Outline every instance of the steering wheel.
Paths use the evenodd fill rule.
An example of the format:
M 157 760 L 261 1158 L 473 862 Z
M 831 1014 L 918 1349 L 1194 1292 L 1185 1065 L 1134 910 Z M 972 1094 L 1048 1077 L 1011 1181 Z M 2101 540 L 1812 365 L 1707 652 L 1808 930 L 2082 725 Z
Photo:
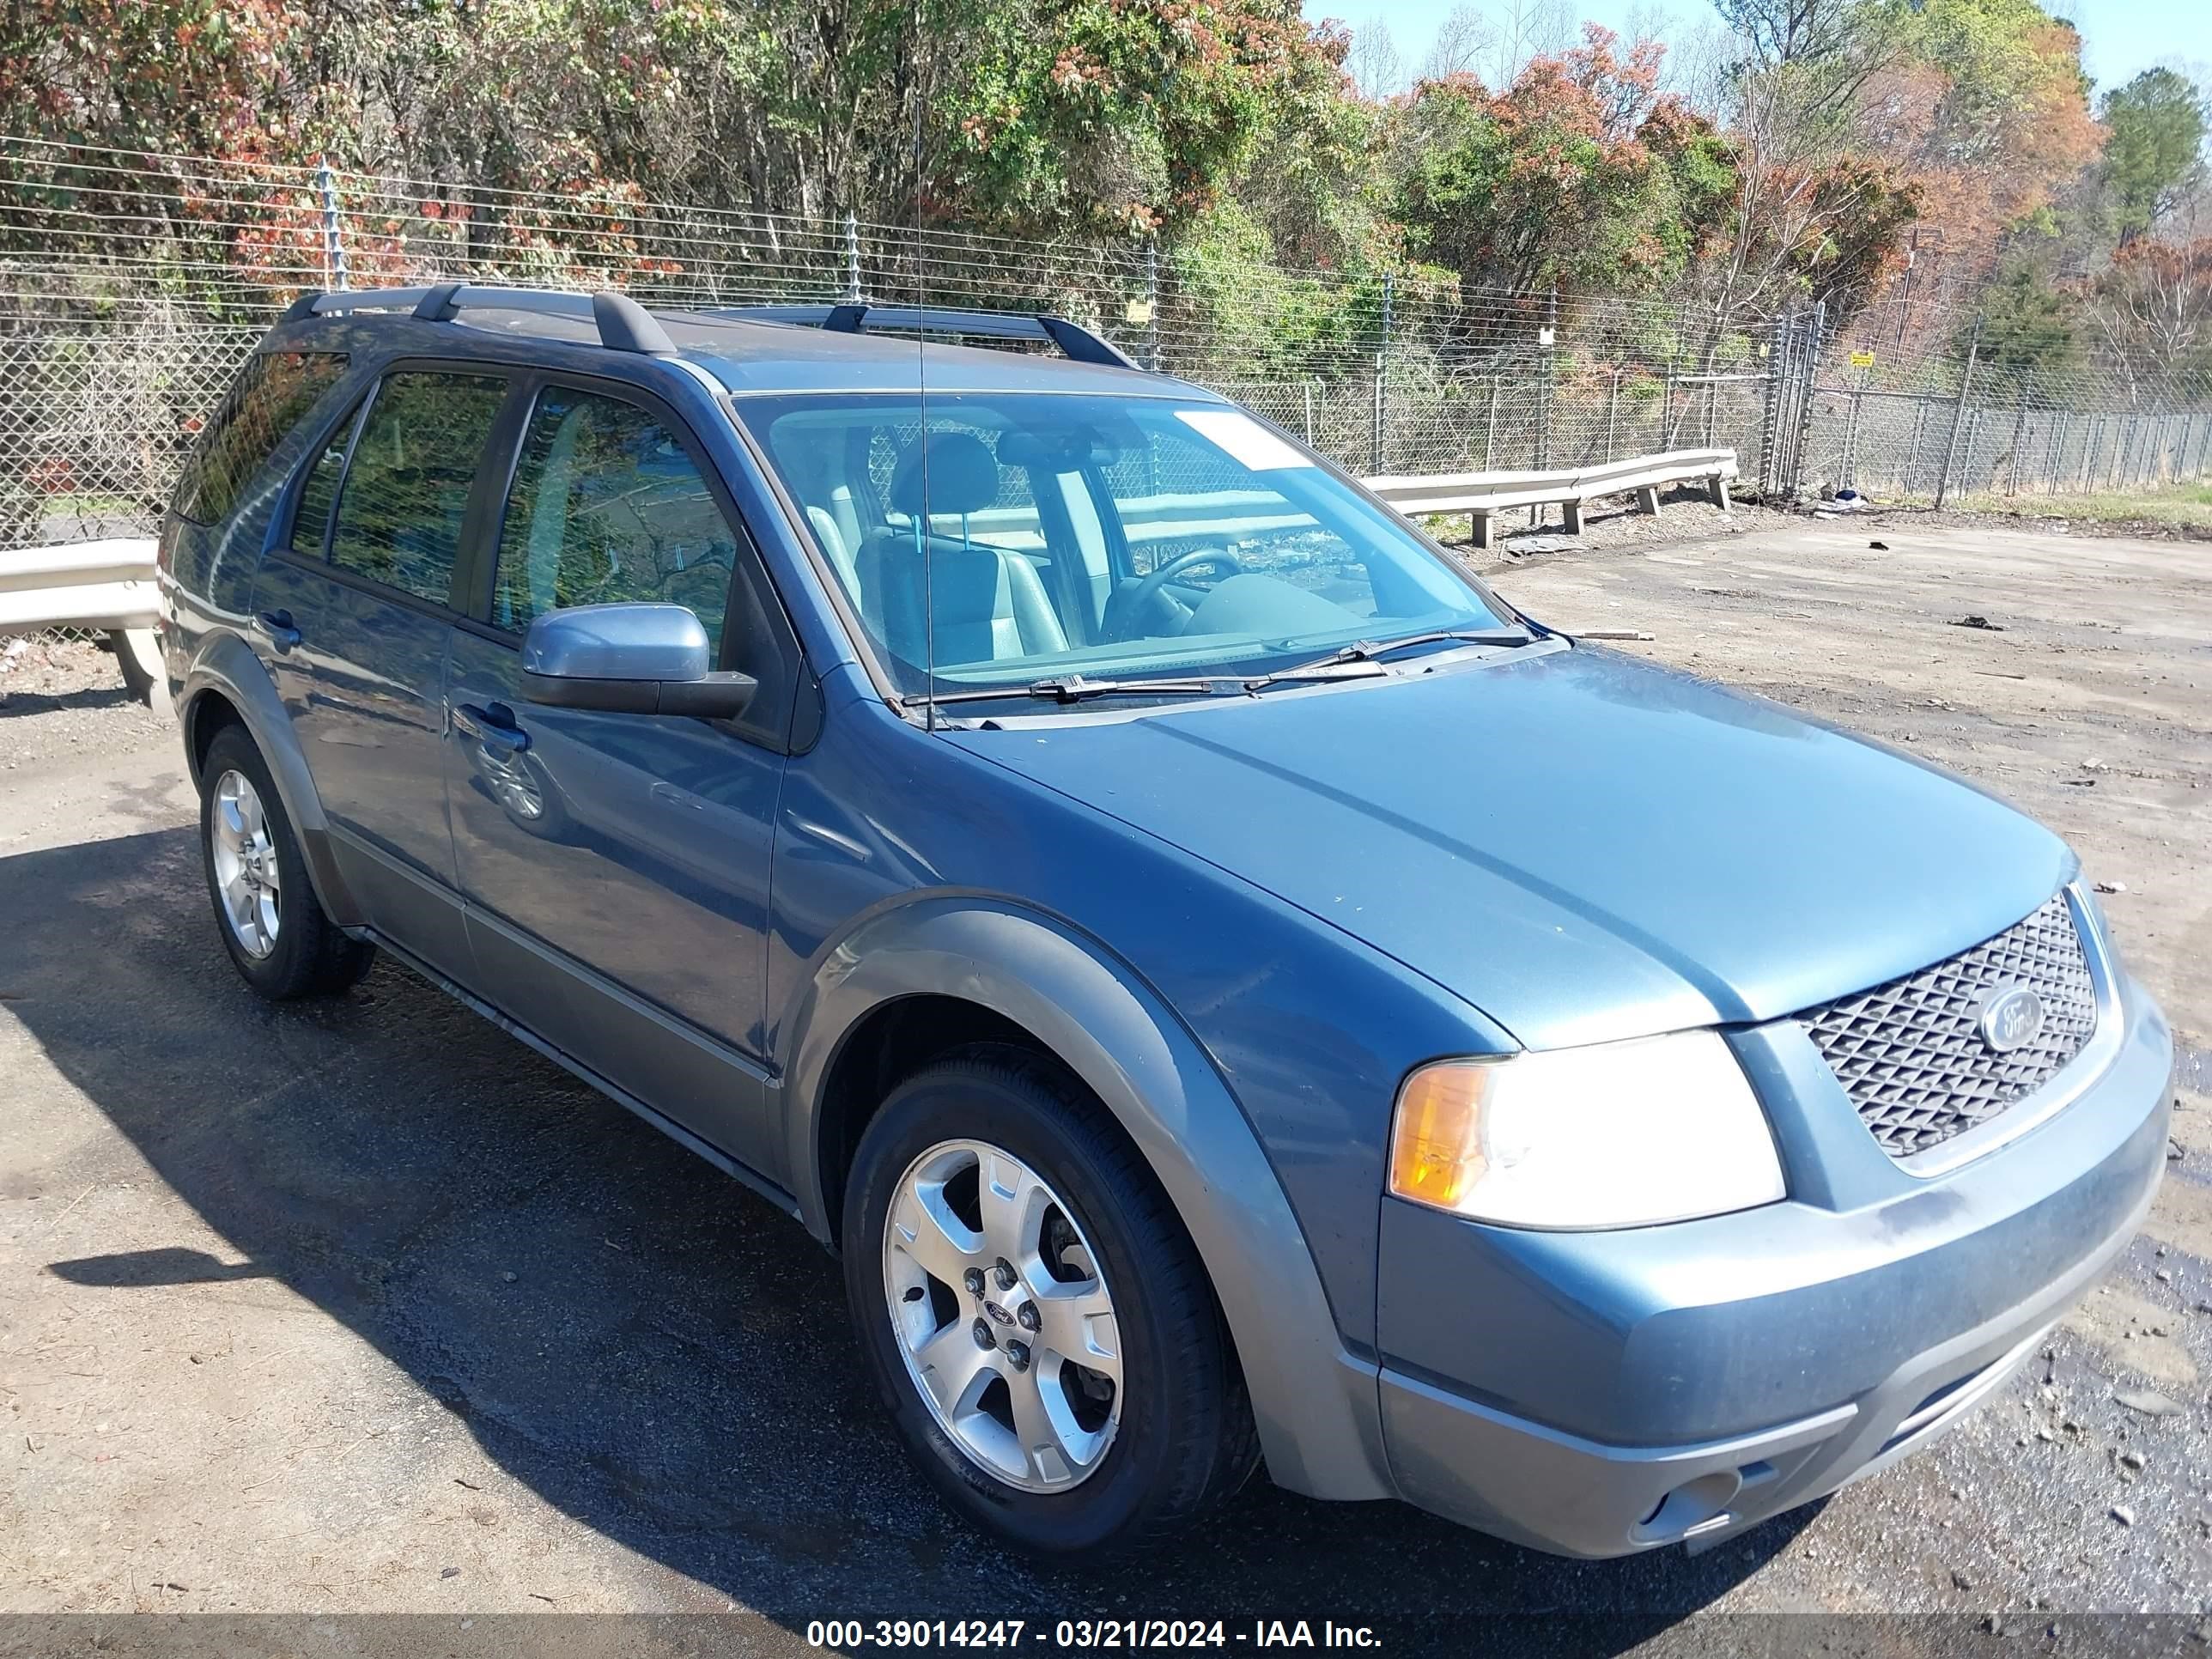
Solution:
M 1116 641 L 1132 638 L 1131 629 L 1170 581 L 1188 570 L 1209 565 L 1223 568 L 1231 575 L 1243 573 L 1240 562 L 1224 548 L 1200 548 L 1176 556 L 1152 571 L 1112 607 L 1117 615 L 1105 630 L 1108 640 Z

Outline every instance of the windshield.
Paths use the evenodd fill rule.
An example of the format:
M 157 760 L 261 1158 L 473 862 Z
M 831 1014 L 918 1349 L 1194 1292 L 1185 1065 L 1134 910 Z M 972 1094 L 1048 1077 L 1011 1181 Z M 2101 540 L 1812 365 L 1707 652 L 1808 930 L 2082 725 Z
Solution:
M 1388 510 L 1365 499 L 1298 448 L 1238 410 L 1215 404 L 1120 396 L 931 392 L 925 434 L 921 399 L 906 393 L 739 399 L 738 407 L 808 518 L 815 538 L 884 665 L 907 696 L 1024 689 L 1042 680 L 1256 676 L 1354 641 L 1503 624 L 1506 615 Z

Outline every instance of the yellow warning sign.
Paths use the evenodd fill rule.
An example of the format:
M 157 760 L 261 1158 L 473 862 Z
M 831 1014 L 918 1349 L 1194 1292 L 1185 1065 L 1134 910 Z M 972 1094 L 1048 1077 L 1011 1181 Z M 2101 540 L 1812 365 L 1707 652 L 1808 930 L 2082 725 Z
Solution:
M 1875 352 L 1871 350 L 1855 350 L 1850 354 L 1850 362 L 1852 367 L 1861 368 L 1869 368 L 1874 366 L 1876 360 Z

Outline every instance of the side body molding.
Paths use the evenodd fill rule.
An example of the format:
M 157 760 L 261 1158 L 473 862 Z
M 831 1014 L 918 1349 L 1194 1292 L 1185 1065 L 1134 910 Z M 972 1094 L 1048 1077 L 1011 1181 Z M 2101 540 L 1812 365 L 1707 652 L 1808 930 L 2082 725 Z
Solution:
M 326 913 L 341 927 L 359 927 L 366 918 L 339 873 L 332 852 L 327 820 L 306 760 L 299 748 L 290 720 L 269 672 L 241 635 L 223 629 L 210 629 L 200 638 L 175 697 L 188 758 L 197 753 L 206 692 L 218 693 L 238 711 L 270 769 L 289 818 L 297 830 L 311 883 Z
M 1381 1438 L 1375 1365 L 1344 1351 L 1308 1247 L 1277 1177 L 1239 1106 L 1199 1044 L 1148 986 L 1093 942 L 1043 916 L 989 898 L 934 897 L 877 912 L 821 955 L 787 1027 L 796 1034 L 786 1076 L 787 1152 L 804 1220 L 817 1237 L 830 1241 L 817 1113 L 825 1079 L 846 1037 L 870 1012 L 907 995 L 953 994 L 991 1008 L 1028 1030 L 1080 1076 L 1130 1134 L 1181 1215 L 1209 1273 L 1242 1363 L 1271 1478 L 1291 1491 L 1343 1500 L 1393 1496 Z

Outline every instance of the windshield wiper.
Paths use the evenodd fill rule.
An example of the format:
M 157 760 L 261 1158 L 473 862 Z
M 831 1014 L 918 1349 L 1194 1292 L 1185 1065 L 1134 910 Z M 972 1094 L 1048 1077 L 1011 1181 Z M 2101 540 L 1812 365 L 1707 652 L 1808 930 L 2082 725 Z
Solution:
M 1122 696 L 1205 696 L 1243 691 L 1244 682 L 1232 678 L 1135 679 L 1091 678 L 1078 675 L 1036 680 L 1024 686 L 964 690 L 942 694 L 916 694 L 902 700 L 906 707 L 981 701 L 1028 698 L 1067 704 L 1096 698 Z
M 1388 640 L 1355 641 L 1321 657 L 1244 683 L 1250 687 L 1317 676 L 1347 664 L 1378 661 L 1382 654 L 1423 644 L 1449 641 L 1504 647 L 1519 647 L 1533 643 L 1539 635 L 1522 629 L 1461 629 L 1434 630 Z
M 1090 678 L 1079 674 L 1040 679 L 1019 687 L 982 688 L 936 694 L 913 694 L 901 700 L 907 708 L 994 700 L 1034 699 L 1066 705 L 1103 697 L 1136 696 L 1189 697 L 1253 694 L 1268 685 L 1300 680 L 1382 678 L 1389 672 L 1376 660 L 1382 654 L 1424 643 L 1451 641 L 1510 647 L 1530 644 L 1536 635 L 1517 630 L 1435 630 L 1386 641 L 1354 642 L 1313 661 L 1259 676 L 1172 678 Z

